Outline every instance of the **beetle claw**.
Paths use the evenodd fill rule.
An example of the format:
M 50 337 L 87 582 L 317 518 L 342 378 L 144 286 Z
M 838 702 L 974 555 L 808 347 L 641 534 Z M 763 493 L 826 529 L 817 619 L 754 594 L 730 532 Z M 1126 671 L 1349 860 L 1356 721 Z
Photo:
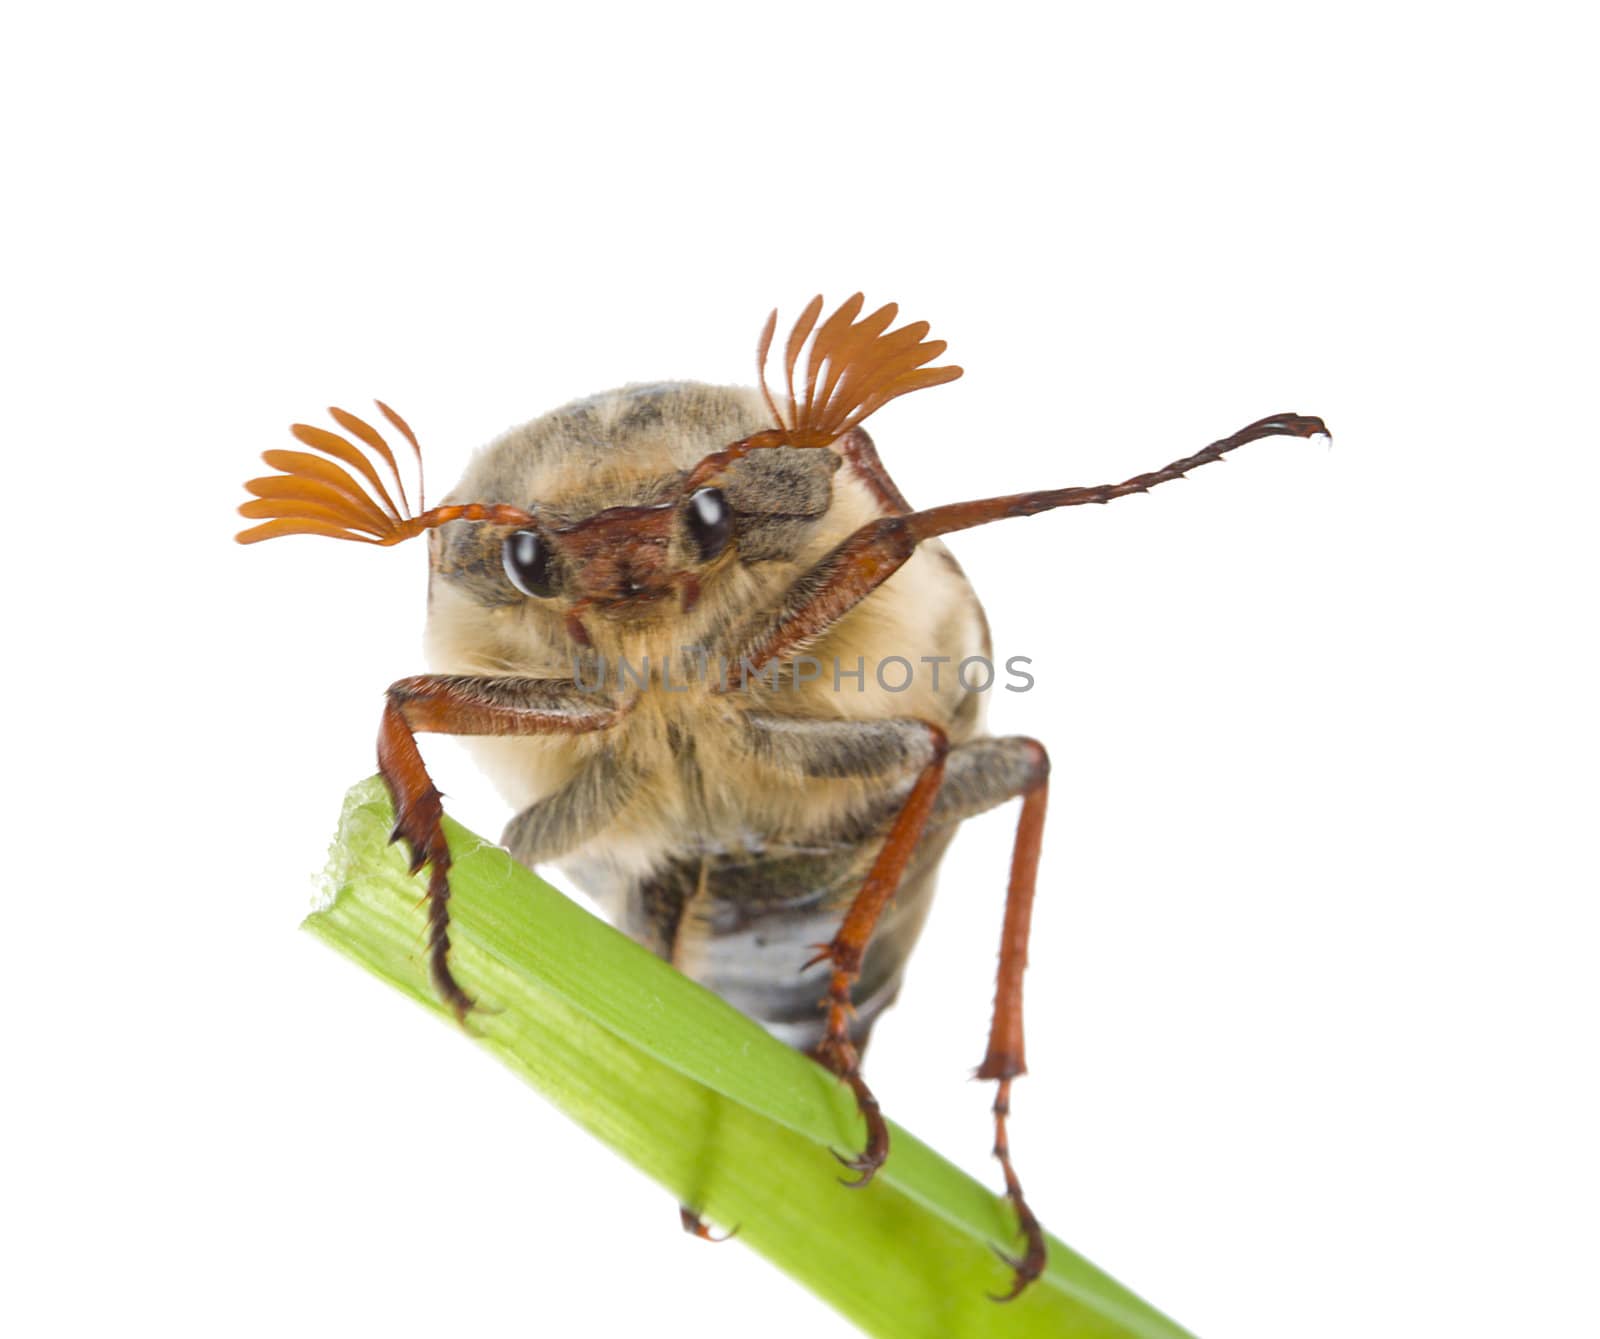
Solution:
M 834 954 L 834 948 L 831 942 L 827 943 L 814 943 L 806 946 L 818 951 L 802 965 L 800 970 L 805 971 L 819 963 L 832 961 Z M 821 1007 L 827 1007 L 829 1002 L 826 998 L 821 1002 Z
M 719 1236 L 714 1234 L 707 1223 L 696 1210 L 684 1204 L 680 1204 L 680 1222 L 685 1233 L 712 1244 L 719 1244 L 733 1238 L 738 1232 L 740 1226 L 736 1225 Z
M 999 1303 L 1009 1302 L 1021 1295 L 1024 1290 L 1042 1275 L 1046 1261 L 1046 1249 L 1042 1231 L 1036 1218 L 1020 1203 L 1018 1209 L 1021 1230 L 1027 1241 L 1027 1249 L 1022 1256 L 1011 1255 L 998 1246 L 991 1243 L 991 1250 L 1013 1273 L 1012 1285 L 1005 1294 L 988 1293 L 990 1300 Z
M 848 1156 L 835 1149 L 828 1150 L 846 1168 L 860 1174 L 853 1179 L 839 1178 L 840 1184 L 852 1189 L 861 1189 L 870 1184 L 878 1170 L 886 1159 L 887 1148 L 875 1149 L 870 1141 L 868 1148 L 858 1155 Z

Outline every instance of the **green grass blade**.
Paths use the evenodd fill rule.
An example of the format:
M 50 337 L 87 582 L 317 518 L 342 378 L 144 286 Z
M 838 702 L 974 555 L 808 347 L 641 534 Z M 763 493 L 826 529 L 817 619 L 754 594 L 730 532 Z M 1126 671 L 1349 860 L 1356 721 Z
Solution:
M 826 1072 L 545 884 L 497 847 L 451 823 L 453 967 L 465 987 L 487 1007 L 471 1020 L 479 1041 L 577 1121 L 682 1200 L 718 1222 L 739 1224 L 739 1241 L 761 1253 L 871 1334 L 906 1339 L 943 1339 L 963 1335 L 1185 1339 L 1187 1333 L 1053 1238 L 1048 1271 L 1021 1299 L 1001 1307 L 984 1294 L 1004 1290 L 1010 1275 L 989 1250 L 990 1243 L 1015 1246 L 1008 1204 L 894 1125 L 890 1159 L 868 1190 L 846 1191 L 829 1148 L 857 1148 L 864 1137 L 850 1094 Z M 433 996 L 423 963 L 423 910 L 399 848 L 387 844 L 394 817 L 383 784 L 376 777 L 350 790 L 327 874 L 326 905 L 308 917 L 306 928 L 429 1008 L 445 1014 Z

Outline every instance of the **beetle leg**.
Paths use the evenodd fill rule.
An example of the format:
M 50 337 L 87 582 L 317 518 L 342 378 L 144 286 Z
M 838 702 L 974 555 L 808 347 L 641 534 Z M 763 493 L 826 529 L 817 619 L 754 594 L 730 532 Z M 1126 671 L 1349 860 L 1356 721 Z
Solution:
M 388 689 L 378 740 L 378 766 L 392 797 L 397 818 L 392 840 L 404 840 L 410 848 L 413 874 L 428 866 L 428 960 L 430 976 L 441 998 L 463 1022 L 474 1002 L 453 977 L 448 964 L 451 855 L 443 832 L 441 796 L 429 777 L 414 736 L 419 731 L 461 735 L 523 735 L 584 732 L 606 728 L 620 718 L 626 708 L 598 701 L 568 681 L 489 676 L 420 675 L 398 681 Z
M 563 786 L 520 811 L 504 828 L 500 841 L 518 861 L 531 868 L 544 862 L 556 860 L 599 832 L 619 814 L 633 794 L 638 782 L 638 773 L 621 760 L 615 751 L 605 746 L 581 763 Z
M 861 1188 L 868 1184 L 888 1155 L 889 1135 L 878 1103 L 861 1075 L 859 1051 L 850 1038 L 851 990 L 860 973 L 865 950 L 884 908 L 892 897 L 924 829 L 942 781 L 949 746 L 944 732 L 932 724 L 922 723 L 932 745 L 932 757 L 921 769 L 861 888 L 834 937 L 811 962 L 828 961 L 832 968 L 829 991 L 824 1003 L 827 1009 L 827 1027 L 815 1057 L 851 1086 L 869 1133 L 864 1151 L 852 1159 L 836 1154 L 859 1177 L 845 1184 Z
M 749 711 L 743 718 L 747 739 L 757 760 L 800 778 L 914 778 L 943 748 L 938 731 L 923 721 L 909 716 L 868 720 L 804 718 Z M 896 813 L 904 802 L 903 797 L 894 804 Z
M 1021 795 L 1023 804 L 1015 838 L 999 959 L 996 994 L 987 1053 L 975 1076 L 999 1082 L 993 1108 L 995 1131 L 993 1153 L 1001 1164 L 1007 1195 L 1013 1205 L 1025 1245 L 1021 1256 L 1000 1255 L 1015 1272 L 1010 1290 L 995 1300 L 1013 1299 L 1042 1272 L 1047 1255 L 1042 1227 L 1028 1204 L 1012 1162 L 1007 1128 L 1012 1080 L 1025 1073 L 1022 985 L 1047 799 L 1049 760 L 1044 747 L 1032 738 L 1012 737 L 975 739 L 951 748 L 942 783 L 928 820 L 931 829 L 957 823 Z
M 1027 1243 L 1021 1257 L 1000 1256 L 1015 1272 L 1009 1292 L 994 1299 L 1006 1302 L 1018 1296 L 1044 1269 L 1046 1250 L 1042 1229 L 1026 1200 L 1011 1160 L 1007 1127 L 1012 1079 L 1025 1073 L 1022 986 L 1048 791 L 1048 758 L 1042 746 L 1032 741 L 1020 741 L 1033 747 L 1037 765 L 1036 777 L 1023 793 L 1023 803 L 1014 844 L 998 967 L 995 1004 L 986 1056 L 975 1076 L 999 1081 L 993 1108 L 995 1127 L 994 1155 L 1001 1163 L 1007 1194 L 1017 1213 L 1019 1228 Z
M 759 676 L 773 660 L 784 658 L 832 626 L 900 568 L 924 540 L 999 520 L 1027 516 L 1066 506 L 1106 503 L 1184 477 L 1189 471 L 1222 460 L 1228 451 L 1271 435 L 1307 437 L 1328 433 L 1323 421 L 1315 417 L 1286 414 L 1261 419 L 1187 457 L 1156 470 L 1113 484 L 1045 490 L 990 498 L 880 517 L 859 528 L 796 581 L 775 611 L 749 623 L 734 636 L 728 663 L 749 667 L 745 677 Z

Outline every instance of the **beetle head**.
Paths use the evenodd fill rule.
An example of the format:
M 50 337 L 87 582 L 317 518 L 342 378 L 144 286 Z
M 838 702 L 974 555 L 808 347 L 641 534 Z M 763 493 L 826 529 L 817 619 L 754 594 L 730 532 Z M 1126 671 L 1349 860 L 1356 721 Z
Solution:
M 417 452 L 419 513 L 411 512 L 392 451 L 373 427 L 343 410 L 330 411 L 346 435 L 295 424 L 295 437 L 321 454 L 269 451 L 264 458 L 281 473 L 251 481 L 242 514 L 262 522 L 238 535 L 241 543 L 302 532 L 389 546 L 429 530 L 435 571 L 484 608 L 559 606 L 575 640 L 584 641 L 584 616 L 647 619 L 672 606 L 688 611 L 720 573 L 805 555 L 829 506 L 839 453 L 830 449 L 889 399 L 960 376 L 961 368 L 926 366 L 946 348 L 921 321 L 890 330 L 898 309 L 891 303 L 863 317 L 858 293 L 820 324 L 822 298 L 810 302 L 785 341 L 780 396 L 767 387 L 766 370 L 778 313 L 769 317 L 758 345 L 759 392 L 672 382 L 635 386 L 576 403 L 505 435 L 478 455 L 452 498 L 430 511 L 421 500 L 420 451 L 406 423 L 380 402 L 379 409 Z M 378 463 L 395 485 L 391 495 Z

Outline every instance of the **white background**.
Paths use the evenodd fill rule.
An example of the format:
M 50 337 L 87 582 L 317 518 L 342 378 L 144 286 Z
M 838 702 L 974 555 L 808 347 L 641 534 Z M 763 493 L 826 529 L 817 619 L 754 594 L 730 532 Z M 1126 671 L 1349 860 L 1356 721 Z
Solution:
M 988 603 L 1000 654 L 1034 657 L 1038 688 L 994 701 L 992 726 L 1045 739 L 1056 766 L 1029 985 L 1031 1075 L 1016 1091 L 1015 1150 L 1035 1204 L 1053 1230 L 1203 1337 L 1596 1334 L 1594 699 L 1595 86 L 1576 6 L 842 6 L 784 7 L 55 6 L 6 25 L 4 443 L 8 811 L 0 1311 L 11 1334 L 837 1334 L 849 1327 L 736 1244 L 711 1250 L 678 1235 L 673 1203 L 461 1039 L 297 930 L 346 785 L 369 772 L 382 686 L 420 664 L 423 554 L 306 541 L 233 546 L 240 487 L 291 422 L 383 395 L 421 431 L 440 492 L 479 442 L 566 399 L 633 379 L 747 380 L 766 311 L 857 289 L 932 322 L 968 375 L 885 409 L 871 427 L 913 502 L 1124 477 L 1282 409 L 1324 414 L 1334 449 L 1271 440 L 1147 497 L 988 528 L 953 544 Z M 877 1039 L 871 1073 L 890 1113 L 989 1182 L 987 1088 L 964 1079 L 981 1055 L 1013 810 L 970 825 L 901 1003 Z M 426 748 L 459 817 L 493 834 L 508 815 L 449 740 Z

